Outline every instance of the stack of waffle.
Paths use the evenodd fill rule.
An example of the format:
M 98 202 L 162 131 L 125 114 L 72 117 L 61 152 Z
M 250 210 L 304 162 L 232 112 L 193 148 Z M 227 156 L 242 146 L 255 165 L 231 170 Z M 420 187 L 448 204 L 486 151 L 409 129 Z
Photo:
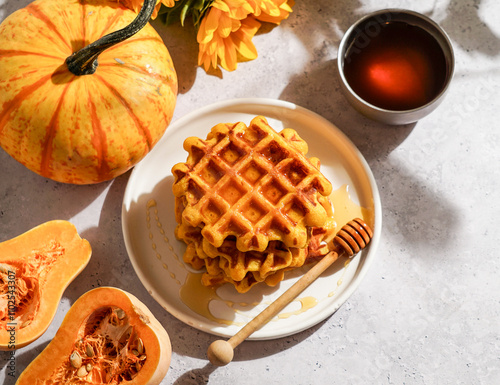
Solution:
M 278 133 L 271 128 L 264 117 L 258 116 L 253 119 L 248 127 L 243 123 L 228 124 L 222 123 L 214 126 L 205 141 L 194 136 L 185 140 L 184 148 L 189 154 L 186 162 L 175 165 L 172 170 L 175 179 L 173 190 L 175 197 L 176 237 L 187 244 L 184 261 L 197 270 L 206 269 L 201 282 L 207 286 L 216 286 L 226 282 L 232 283 L 239 292 L 245 292 L 261 281 L 273 287 L 283 279 L 285 271 L 302 266 L 307 262 L 319 258 L 327 253 L 335 230 L 331 204 L 328 198 L 332 189 L 330 182 L 319 172 L 319 160 L 315 158 L 306 158 L 307 144 L 293 129 L 285 129 Z

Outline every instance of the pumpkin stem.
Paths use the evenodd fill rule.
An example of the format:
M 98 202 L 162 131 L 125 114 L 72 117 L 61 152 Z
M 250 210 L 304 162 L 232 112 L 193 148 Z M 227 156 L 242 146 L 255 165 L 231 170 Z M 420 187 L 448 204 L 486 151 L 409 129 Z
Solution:
M 151 17 L 156 5 L 156 0 L 144 0 L 143 6 L 135 19 L 127 26 L 122 29 L 106 35 L 69 56 L 66 60 L 67 67 L 72 73 L 78 76 L 92 74 L 96 71 L 98 64 L 98 56 L 105 50 L 110 47 L 127 39 L 137 33 L 147 24 Z

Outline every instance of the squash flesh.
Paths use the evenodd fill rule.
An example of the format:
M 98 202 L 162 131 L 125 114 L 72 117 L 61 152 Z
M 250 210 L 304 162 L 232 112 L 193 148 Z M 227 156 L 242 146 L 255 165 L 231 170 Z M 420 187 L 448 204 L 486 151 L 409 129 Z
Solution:
M 40 354 L 25 370 L 18 379 L 17 385 L 31 385 L 35 383 L 42 385 L 69 384 L 78 384 L 84 382 L 90 384 L 108 383 L 113 384 L 150 385 L 159 384 L 166 374 L 170 363 L 171 347 L 168 334 L 145 305 L 132 295 L 120 289 L 109 287 L 101 287 L 90 291 L 81 296 L 69 310 L 54 338 Z M 76 352 L 81 358 L 81 364 L 74 366 L 71 356 Z M 90 370 L 85 374 L 79 376 L 77 372 L 90 363 Z M 92 356 L 87 354 L 87 346 L 92 346 Z M 142 350 L 138 346 L 139 338 L 142 344 Z M 122 311 L 122 317 L 117 315 Z
M 141 370 L 147 359 L 147 352 L 142 348 L 140 353 L 134 349 L 138 344 L 137 333 L 129 323 L 126 316 L 121 320 L 117 315 L 122 309 L 115 307 L 103 307 L 94 311 L 84 322 L 79 330 L 78 337 L 71 354 L 77 354 L 81 361 L 76 368 L 70 359 L 64 360 L 56 370 L 50 374 L 50 379 L 45 383 L 62 383 L 67 384 L 78 383 L 82 377 L 89 383 L 119 383 L 132 380 Z M 87 368 L 80 374 L 88 373 L 80 376 L 76 373 L 82 367 Z
M 0 328 L 7 328 L 9 324 L 16 324 L 19 329 L 26 327 L 36 318 L 40 305 L 39 300 L 42 288 L 46 282 L 47 276 L 56 260 L 64 255 L 64 248 L 58 243 L 53 242 L 43 249 L 32 251 L 30 258 L 26 262 L 21 262 L 14 260 L 3 261 L 0 265 L 0 298 Z M 13 292 L 12 298 L 6 293 L 9 293 L 9 287 L 14 289 L 10 292 Z M 15 312 L 11 310 L 13 304 L 15 307 Z
M 55 315 L 60 300 L 65 289 L 86 266 L 91 258 L 91 249 L 90 244 L 79 236 L 74 225 L 67 221 L 53 220 L 42 224 L 14 238 L 0 243 L 0 350 L 10 350 L 20 348 L 29 344 L 41 336 L 50 324 Z

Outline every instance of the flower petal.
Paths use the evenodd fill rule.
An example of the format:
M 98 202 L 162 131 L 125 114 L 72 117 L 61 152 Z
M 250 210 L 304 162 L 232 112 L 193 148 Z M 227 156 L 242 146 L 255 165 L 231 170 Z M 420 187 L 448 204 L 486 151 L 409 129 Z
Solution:
M 259 22 L 252 17 L 249 17 L 242 22 L 242 27 L 238 31 L 233 34 L 233 42 L 235 42 L 236 48 L 239 54 L 246 60 L 252 60 L 256 59 L 258 55 L 257 50 L 255 46 L 252 41 L 253 36 L 256 34 L 261 25 Z

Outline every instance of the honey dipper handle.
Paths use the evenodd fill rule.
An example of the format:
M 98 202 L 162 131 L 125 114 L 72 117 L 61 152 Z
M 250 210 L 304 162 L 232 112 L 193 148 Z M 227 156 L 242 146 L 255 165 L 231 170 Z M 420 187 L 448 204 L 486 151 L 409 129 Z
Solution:
M 300 279 L 260 313 L 233 336 L 228 341 L 234 349 L 249 336 L 265 324 L 270 320 L 292 301 L 313 282 L 338 258 L 338 253 L 331 251 L 326 255 L 305 274 Z
M 228 341 L 233 349 L 245 340 L 250 335 L 270 320 L 299 295 L 307 287 L 327 269 L 331 264 L 337 260 L 338 255 L 335 251 L 330 251 L 305 274 L 286 291 L 248 323 L 233 336 Z
M 227 341 L 218 340 L 211 344 L 207 353 L 209 359 L 212 364 L 219 366 L 225 365 L 231 361 L 233 357 L 233 352 L 235 348 L 249 336 L 265 324 L 283 309 L 287 305 L 293 300 L 330 266 L 338 257 L 338 253 L 332 251 L 327 254 L 304 275 L 293 285 L 265 309 L 241 329 Z
M 340 252 L 330 251 L 293 285 L 265 309 L 228 340 L 216 340 L 209 347 L 207 353 L 209 359 L 211 363 L 218 366 L 222 366 L 228 364 L 233 358 L 235 348 L 249 336 L 269 321 L 313 282 L 330 266 L 336 261 L 340 253 L 345 252 L 351 257 L 365 247 L 370 241 L 374 233 L 363 220 L 356 218 L 343 227 L 334 239 L 335 245 Z

